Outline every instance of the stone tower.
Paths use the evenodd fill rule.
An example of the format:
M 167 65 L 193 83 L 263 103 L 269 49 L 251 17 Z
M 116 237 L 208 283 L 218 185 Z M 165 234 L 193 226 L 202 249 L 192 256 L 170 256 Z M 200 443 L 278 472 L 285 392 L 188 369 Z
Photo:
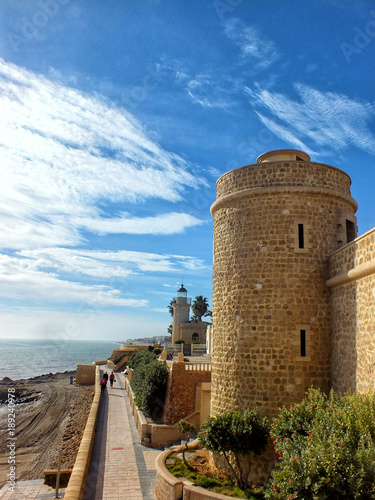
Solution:
M 177 297 L 173 301 L 173 312 L 172 335 L 172 343 L 174 343 L 180 339 L 180 324 L 189 322 L 191 299 L 187 297 L 187 291 L 182 283 L 181 286 L 177 291 Z
M 214 218 L 213 314 L 214 333 L 213 340 L 211 411 L 213 415 L 225 410 L 256 406 L 264 415 L 273 416 L 281 405 L 289 405 L 303 398 L 305 390 L 312 385 L 326 389 L 330 387 L 331 327 L 330 292 L 326 285 L 329 255 L 356 237 L 357 230 L 355 214 L 358 206 L 351 196 L 349 176 L 335 167 L 310 161 L 308 154 L 295 150 L 281 150 L 265 153 L 259 157 L 256 164 L 248 165 L 226 173 L 217 180 L 217 199 L 210 209 Z

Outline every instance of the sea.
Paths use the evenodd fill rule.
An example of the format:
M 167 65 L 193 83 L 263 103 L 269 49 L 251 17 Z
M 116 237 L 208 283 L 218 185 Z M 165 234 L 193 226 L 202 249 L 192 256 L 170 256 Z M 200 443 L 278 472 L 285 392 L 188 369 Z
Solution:
M 91 364 L 95 361 L 109 359 L 114 349 L 120 348 L 120 343 L 107 341 L 77 341 L 57 339 L 56 340 L 50 339 L 46 340 L 38 339 L 27 340 L 17 339 L 0 339 L 0 380 L 6 376 L 14 380 L 34 377 L 39 375 L 53 373 L 75 370 L 78 364 Z

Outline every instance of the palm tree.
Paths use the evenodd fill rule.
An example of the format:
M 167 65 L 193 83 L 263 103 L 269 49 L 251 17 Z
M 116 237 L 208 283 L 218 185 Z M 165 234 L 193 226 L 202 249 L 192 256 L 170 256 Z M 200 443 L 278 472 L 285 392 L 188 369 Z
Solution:
M 171 316 L 173 317 L 173 304 L 177 301 L 173 300 L 172 300 L 168 306 L 168 309 Z
M 208 303 L 208 299 L 203 297 L 204 296 L 200 295 L 198 297 L 197 295 L 192 305 L 192 310 L 194 314 L 197 318 L 199 322 L 203 319 L 200 319 L 207 313 L 209 305 Z

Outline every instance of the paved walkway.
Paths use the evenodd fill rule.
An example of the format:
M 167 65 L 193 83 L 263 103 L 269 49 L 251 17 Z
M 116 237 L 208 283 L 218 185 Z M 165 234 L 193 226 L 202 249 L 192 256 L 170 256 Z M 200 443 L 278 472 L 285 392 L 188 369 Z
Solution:
M 95 437 L 83 500 L 154 500 L 155 476 L 155 459 L 162 451 L 148 448 L 142 446 L 136 429 L 127 394 L 124 387 L 125 379 L 123 374 L 117 373 L 113 389 L 109 385 L 101 401 Z M 29 500 L 50 499 L 55 497 L 55 490 L 43 484 L 43 480 L 18 482 L 15 492 L 10 492 L 5 485 L 0 491 L 0 500 Z M 59 497 L 64 498 L 65 488 L 60 493 Z
M 124 387 L 125 379 L 123 374 L 117 373 L 113 389 L 109 385 L 101 402 L 95 439 L 86 484 L 83 500 L 154 500 L 155 476 L 155 459 L 162 452 L 141 445 L 132 414 L 128 398 Z
M 45 480 L 41 479 L 37 480 L 21 481 L 16 483 L 16 487 L 14 492 L 10 491 L 6 484 L 0 491 L 0 500 L 34 500 L 51 499 L 55 498 L 55 489 L 43 484 Z M 65 488 L 59 490 L 59 499 L 64 498 Z

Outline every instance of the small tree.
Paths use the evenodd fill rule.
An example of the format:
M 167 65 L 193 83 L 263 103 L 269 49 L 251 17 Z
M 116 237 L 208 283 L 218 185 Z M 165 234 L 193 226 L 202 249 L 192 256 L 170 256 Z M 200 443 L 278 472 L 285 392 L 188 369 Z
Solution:
M 201 443 L 205 448 L 215 453 L 219 453 L 223 455 L 235 478 L 239 487 L 245 490 L 248 486 L 248 478 L 250 466 L 250 453 L 258 455 L 266 448 L 269 432 L 266 417 L 261 418 L 254 410 L 235 411 L 230 410 L 213 417 L 211 416 L 206 419 L 198 436 Z M 241 462 L 246 456 L 247 460 L 247 470 L 244 471 Z M 230 457 L 231 453 L 234 459 L 235 467 L 231 463 Z
M 190 438 L 190 435 L 196 431 L 196 429 L 194 425 L 187 421 L 183 419 L 181 419 L 177 424 L 177 431 L 184 435 L 185 441 L 185 446 L 183 450 L 182 449 L 183 456 L 183 460 L 186 466 L 188 466 L 188 464 L 185 458 L 185 453 L 188 449 L 188 442 Z

